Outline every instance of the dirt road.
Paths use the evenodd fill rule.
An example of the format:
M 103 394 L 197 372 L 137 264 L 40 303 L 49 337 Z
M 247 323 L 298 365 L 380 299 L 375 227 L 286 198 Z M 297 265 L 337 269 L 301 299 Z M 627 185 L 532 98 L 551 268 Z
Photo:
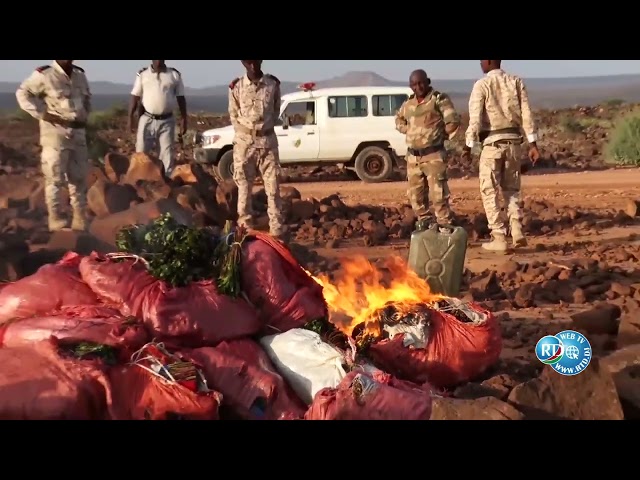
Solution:
M 640 199 L 640 168 L 594 172 L 523 176 L 523 195 L 531 198 L 549 201 L 559 208 L 579 208 L 583 210 L 612 215 L 623 207 L 629 198 Z M 640 235 L 640 225 L 627 226 L 577 232 L 573 229 L 532 238 L 529 247 L 517 251 L 507 257 L 483 252 L 479 242 L 469 244 L 466 267 L 476 272 L 495 267 L 511 257 L 520 262 L 547 261 L 566 244 L 575 244 L 575 248 L 564 249 L 560 255 L 585 256 L 584 249 L 610 243 L 623 244 L 635 235 Z M 305 183 L 293 184 L 304 197 L 322 198 L 332 194 L 339 194 L 346 204 L 396 205 L 407 203 L 405 182 L 398 182 L 367 185 L 356 181 L 348 182 Z M 340 248 L 327 248 L 316 246 L 318 253 L 328 258 L 346 258 L 355 254 L 364 255 L 371 259 L 382 258 L 391 254 L 408 257 L 409 240 L 398 240 L 389 245 L 374 247 L 365 247 L 358 239 L 340 244 Z M 452 194 L 451 202 L 455 211 L 461 213 L 483 212 L 478 189 L 478 178 L 449 181 Z
M 612 206 L 621 202 L 629 195 L 637 197 L 640 190 L 640 168 L 577 173 L 523 175 L 523 191 L 525 195 L 544 195 L 571 197 L 579 199 L 578 205 L 589 205 L 598 206 L 603 201 Z M 406 182 L 393 182 L 377 184 L 366 184 L 356 181 L 343 181 L 345 182 L 299 183 L 290 184 L 299 190 L 304 196 L 320 198 L 333 194 L 339 194 L 344 201 L 351 204 L 362 203 L 381 205 L 391 205 L 406 203 Z M 475 198 L 479 199 L 477 178 L 455 179 L 449 182 L 453 203 L 460 199 L 470 200 Z

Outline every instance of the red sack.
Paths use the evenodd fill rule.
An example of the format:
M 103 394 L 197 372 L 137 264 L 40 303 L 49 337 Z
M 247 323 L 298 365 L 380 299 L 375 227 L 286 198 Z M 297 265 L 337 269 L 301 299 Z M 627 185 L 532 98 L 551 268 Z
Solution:
M 222 341 L 251 335 L 261 331 L 262 325 L 255 312 L 243 299 L 234 299 L 218 293 L 216 286 L 211 282 L 195 282 L 185 287 L 174 288 L 150 275 L 142 263 L 131 260 L 112 261 L 95 254 L 84 258 L 80 264 L 80 272 L 83 279 L 100 298 L 118 307 L 123 315 L 142 319 L 153 337 L 186 346 L 214 345 Z
M 423 349 L 403 346 L 404 334 L 399 334 L 391 340 L 387 339 L 371 345 L 369 349 L 369 355 L 377 367 L 398 377 L 417 383 L 428 383 L 439 388 L 447 388 L 476 378 L 497 362 L 501 354 L 502 342 L 500 327 L 498 321 L 493 315 L 476 304 L 467 304 L 470 314 L 475 318 L 470 322 L 464 322 L 450 314 L 434 309 L 430 313 L 428 332 L 428 345 Z
M 0 349 L 0 420 L 103 420 L 108 418 L 109 384 L 97 362 L 68 358 L 58 353 L 58 347 L 55 341 L 43 341 L 28 347 L 23 347 Z
M 352 371 L 342 380 L 337 389 L 327 388 L 321 390 L 317 393 L 311 406 L 304 416 L 305 420 L 430 420 L 432 405 L 432 398 L 427 386 L 422 387 L 398 380 L 386 374 L 374 374 Z
M 201 366 L 209 387 L 222 393 L 223 399 L 241 418 L 249 420 L 284 420 L 301 419 L 306 409 L 290 390 L 283 379 L 276 371 L 266 354 L 257 343 L 249 339 L 241 339 L 220 343 L 216 348 L 206 347 L 183 353 L 184 357 Z
M 70 342 L 88 342 L 116 347 L 122 347 L 131 354 L 149 341 L 148 335 L 142 324 L 130 319 L 123 318 L 117 310 L 103 306 L 64 306 L 60 311 L 48 316 L 39 316 L 5 323 L 0 328 L 0 347 L 12 347 L 25 346 L 54 336 L 61 341 Z
M 0 324 L 12 319 L 30 317 L 36 315 L 47 314 L 67 305 L 94 305 L 100 303 L 92 291 L 82 280 L 77 269 L 82 257 L 75 253 L 69 251 L 58 263 L 44 265 L 34 274 L 4 286 L 0 291 Z
M 134 356 L 130 365 L 113 368 L 109 371 L 113 400 L 111 412 L 113 420 L 166 420 L 178 418 L 188 420 L 217 420 L 221 395 L 214 391 L 206 390 L 201 373 L 193 364 L 183 362 L 177 357 L 168 353 L 161 344 L 149 343 Z M 168 378 L 172 371 L 175 377 Z
M 242 286 L 249 300 L 255 307 L 264 323 L 281 333 L 294 328 L 300 328 L 310 321 L 328 317 L 328 313 L 322 287 L 311 277 L 306 272 L 295 259 L 286 247 L 269 235 L 259 232 L 251 232 L 255 239 L 246 241 L 243 248 L 242 263 Z

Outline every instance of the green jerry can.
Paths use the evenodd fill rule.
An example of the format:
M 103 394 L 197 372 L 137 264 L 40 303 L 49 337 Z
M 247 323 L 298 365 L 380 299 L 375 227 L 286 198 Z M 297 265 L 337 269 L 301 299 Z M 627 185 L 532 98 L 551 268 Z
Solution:
M 432 292 L 452 297 L 457 297 L 460 291 L 464 267 L 468 236 L 464 228 L 445 225 L 432 224 L 426 228 L 417 228 L 412 234 L 411 238 L 408 263 L 410 268 L 421 278 L 426 280 Z

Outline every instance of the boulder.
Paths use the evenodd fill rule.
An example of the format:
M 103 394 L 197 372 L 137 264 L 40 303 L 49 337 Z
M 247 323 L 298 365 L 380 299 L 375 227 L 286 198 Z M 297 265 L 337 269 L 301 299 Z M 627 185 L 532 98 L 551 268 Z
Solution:
M 214 197 L 203 197 L 195 186 L 191 185 L 183 185 L 172 190 L 171 196 L 185 209 L 204 214 L 207 220 L 205 223 L 220 226 L 224 226 L 225 222 L 229 218 L 225 209 L 219 207 L 215 202 Z
M 100 167 L 96 166 L 91 166 L 87 174 L 86 179 L 86 183 L 88 190 L 96 181 L 101 180 L 109 181 L 104 171 Z
M 315 212 L 315 206 L 313 202 L 308 200 L 303 200 L 293 199 L 291 202 L 290 216 L 289 219 L 290 223 L 297 223 L 306 220 L 310 219 L 314 216 Z
M 113 183 L 119 183 L 129 170 L 130 162 L 129 158 L 126 156 L 118 153 L 110 152 L 105 155 L 104 160 L 104 168 L 106 177 Z
M 179 183 L 188 184 L 192 184 L 197 183 L 197 178 L 190 164 L 182 164 L 176 166 L 171 176 L 171 180 L 175 181 L 179 180 L 178 184 Z
M 11 234 L 0 234 L 0 282 L 13 281 L 17 280 L 23 276 L 21 265 L 22 260 L 29 254 L 29 246 L 22 238 Z
M 165 181 L 156 181 L 138 180 L 135 185 L 135 189 L 138 196 L 144 202 L 150 202 L 168 198 L 171 193 L 171 188 Z
M 112 183 L 105 179 L 97 179 L 87 193 L 87 200 L 88 206 L 95 216 L 100 218 L 129 209 L 134 204 L 143 202 L 138 196 L 136 190 L 132 185 L 121 185 Z
M 28 177 L 24 175 L 9 174 L 0 176 L 0 209 L 11 208 L 15 208 L 27 210 L 31 207 L 31 199 L 38 190 L 43 190 L 43 179 L 40 177 Z
M 623 420 L 624 416 L 613 378 L 608 368 L 602 365 L 595 356 L 586 369 L 579 374 L 572 376 L 564 376 L 558 373 L 551 367 L 545 367 L 539 377 L 516 386 L 511 392 L 508 398 L 509 402 L 525 414 L 527 419 L 564 420 L 570 419 L 577 420 Z
M 625 202 L 624 212 L 630 217 L 633 217 L 640 216 L 640 202 L 636 200 L 628 198 L 627 198 Z
M 46 249 L 53 252 L 60 251 L 73 251 L 82 255 L 89 255 L 92 251 L 96 251 L 102 253 L 114 252 L 114 246 L 108 243 L 102 241 L 90 233 L 70 230 L 61 230 L 52 233 L 50 238 L 46 246 Z
M 640 420 L 640 344 L 630 346 L 626 347 L 611 354 L 604 358 L 602 362 L 609 370 L 612 374 L 626 420 Z
M 590 310 L 572 315 L 571 319 L 576 330 L 586 335 L 593 334 L 608 334 L 615 335 L 618 331 L 619 320 L 621 313 L 621 309 L 617 305 L 609 304 L 605 304 Z
M 509 404 L 494 397 L 483 397 L 475 399 L 466 399 L 434 398 L 432 410 L 431 420 L 524 420 L 523 414 Z
M 216 189 L 216 204 L 223 209 L 228 219 L 235 221 L 237 219 L 238 190 L 236 184 L 230 179 L 219 184 Z
M 128 170 L 121 178 L 119 183 L 135 186 L 139 180 L 144 180 L 154 182 L 164 182 L 164 167 L 159 161 L 143 153 L 135 153 L 130 157 Z
M 618 348 L 623 348 L 632 345 L 640 344 L 640 312 L 636 311 L 630 311 L 622 315 L 619 326 L 616 344 Z
M 145 202 L 134 206 L 125 211 L 94 220 L 89 229 L 90 233 L 100 240 L 114 247 L 117 234 L 122 228 L 133 225 L 141 224 L 146 225 L 166 213 L 170 213 L 176 221 L 182 224 L 192 226 L 192 217 L 190 212 L 178 204 L 175 199 L 165 199 L 152 202 Z

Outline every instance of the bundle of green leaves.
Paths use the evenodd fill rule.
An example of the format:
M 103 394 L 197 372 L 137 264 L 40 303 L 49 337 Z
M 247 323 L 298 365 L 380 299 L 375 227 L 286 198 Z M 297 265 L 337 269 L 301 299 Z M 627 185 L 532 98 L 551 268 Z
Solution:
M 234 298 L 239 296 L 242 290 L 241 281 L 241 268 L 242 244 L 247 235 L 246 230 L 242 227 L 237 227 L 234 231 L 231 222 L 227 221 L 224 229 L 222 233 L 222 240 L 218 245 L 215 252 L 217 260 L 216 266 L 217 270 L 218 289 L 223 294 Z
M 115 365 L 118 361 L 118 353 L 115 347 L 91 342 L 79 342 L 79 343 L 66 346 L 63 350 L 75 357 L 79 359 L 87 359 L 98 358 L 103 360 L 107 365 Z
M 217 263 L 215 252 L 218 241 L 208 230 L 188 227 L 179 223 L 168 213 L 155 220 L 149 225 L 138 225 L 125 228 L 118 233 L 116 240 L 116 246 L 120 252 L 127 253 L 141 257 L 147 262 L 150 273 L 156 278 L 164 281 L 172 286 L 178 287 L 185 286 L 194 281 L 216 279 Z

